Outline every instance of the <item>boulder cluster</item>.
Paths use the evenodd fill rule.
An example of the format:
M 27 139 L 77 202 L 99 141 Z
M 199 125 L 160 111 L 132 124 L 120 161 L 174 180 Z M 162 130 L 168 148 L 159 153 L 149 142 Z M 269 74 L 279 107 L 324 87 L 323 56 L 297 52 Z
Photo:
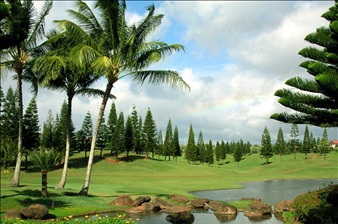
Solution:
M 28 207 L 26 207 L 20 210 L 10 210 L 4 215 L 4 219 L 46 219 L 48 215 L 48 209 L 45 205 L 37 204 L 33 204 Z
M 134 206 L 126 210 L 127 213 L 144 214 L 148 211 L 162 211 L 168 214 L 166 220 L 172 223 L 193 223 L 195 218 L 192 213 L 192 211 L 200 209 L 212 209 L 216 217 L 220 220 L 231 220 L 236 218 L 237 212 L 237 208 L 233 206 L 223 204 L 219 202 L 206 199 L 203 198 L 189 201 L 186 197 L 179 195 L 170 195 L 169 200 L 183 205 L 177 206 L 166 201 L 160 198 L 156 198 L 152 199 L 148 196 L 140 196 L 134 200 L 128 195 L 121 195 L 112 201 L 109 205 L 122 206 Z

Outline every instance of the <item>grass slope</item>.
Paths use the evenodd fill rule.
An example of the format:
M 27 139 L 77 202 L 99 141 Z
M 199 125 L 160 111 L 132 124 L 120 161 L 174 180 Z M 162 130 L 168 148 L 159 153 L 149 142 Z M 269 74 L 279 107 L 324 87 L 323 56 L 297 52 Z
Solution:
M 73 215 L 96 211 L 113 209 L 108 205 L 114 198 L 121 194 L 128 194 L 135 198 L 140 195 L 148 195 L 152 197 L 161 197 L 165 199 L 171 194 L 181 194 L 191 199 L 195 197 L 187 192 L 192 191 L 231 188 L 239 188 L 238 182 L 250 182 L 276 179 L 301 178 L 337 178 L 338 152 L 331 152 L 325 161 L 321 155 L 313 158 L 314 154 L 309 154 L 306 161 L 302 154 L 298 154 L 296 161 L 291 154 L 283 156 L 283 162 L 277 155 L 270 159 L 271 164 L 263 165 L 264 159 L 256 154 L 246 157 L 237 165 L 229 154 L 223 165 L 214 164 L 208 168 L 208 164 L 198 165 L 188 164 L 186 160 L 180 157 L 176 162 L 156 158 L 146 160 L 144 156 L 132 155 L 133 162 L 121 161 L 118 165 L 110 154 L 106 154 L 104 159 L 99 158 L 99 151 L 97 151 L 94 161 L 88 197 L 75 196 L 81 188 L 85 178 L 87 162 L 82 153 L 74 154 L 70 160 L 66 186 L 63 190 L 54 188 L 61 178 L 62 166 L 48 173 L 48 186 L 49 198 L 45 199 L 40 198 L 41 192 L 41 176 L 40 171 L 32 167 L 27 171 L 21 171 L 20 188 L 10 188 L 9 185 L 12 178 L 14 168 L 11 168 L 9 175 L 1 171 L 1 215 L 11 209 L 18 209 L 34 203 L 42 203 L 50 207 L 54 197 L 55 209 L 49 211 L 59 217 L 67 215 Z

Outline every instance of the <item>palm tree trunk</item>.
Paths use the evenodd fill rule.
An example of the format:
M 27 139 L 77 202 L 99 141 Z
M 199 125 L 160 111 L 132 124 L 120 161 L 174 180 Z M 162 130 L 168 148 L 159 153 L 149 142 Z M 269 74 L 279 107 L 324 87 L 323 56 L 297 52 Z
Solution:
M 48 171 L 46 170 L 41 170 L 42 178 L 42 189 L 41 193 L 43 198 L 44 196 L 44 198 L 48 196 L 47 185 L 47 175 Z
M 93 135 L 88 163 L 86 175 L 86 178 L 83 186 L 80 192 L 79 191 L 79 195 L 82 195 L 87 196 L 90 182 L 90 178 L 91 174 L 93 161 L 95 149 L 97 135 L 98 131 L 101 121 L 111 90 L 113 86 L 113 82 L 108 82 L 106 87 L 105 94 L 103 98 L 99 113 L 96 124 L 95 129 Z
M 66 183 L 67 172 L 68 168 L 68 164 L 70 148 L 70 138 L 71 126 L 72 100 L 73 97 L 72 96 L 68 96 L 68 103 L 67 122 L 67 132 L 66 147 L 65 158 L 64 162 L 64 166 L 61 179 L 57 186 L 54 188 L 61 188 L 63 189 Z
M 17 72 L 18 77 L 17 78 L 17 85 L 19 97 L 19 125 L 18 144 L 18 151 L 15 168 L 14 175 L 10 184 L 10 187 L 18 187 L 20 183 L 20 171 L 21 163 L 22 157 L 21 159 L 22 140 L 22 136 L 23 116 L 23 108 L 22 89 L 22 70 Z M 18 48 L 18 53 L 20 56 L 20 47 L 16 47 Z

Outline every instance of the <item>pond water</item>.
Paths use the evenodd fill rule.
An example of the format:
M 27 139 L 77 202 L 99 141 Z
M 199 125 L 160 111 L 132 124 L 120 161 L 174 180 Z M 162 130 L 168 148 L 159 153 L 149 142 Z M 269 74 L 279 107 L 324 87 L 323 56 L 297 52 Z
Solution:
M 191 192 L 190 193 L 201 198 L 207 198 L 213 200 L 228 201 L 236 201 L 245 198 L 262 198 L 263 201 L 273 205 L 277 202 L 283 200 L 292 200 L 297 196 L 303 193 L 307 193 L 309 191 L 317 190 L 332 183 L 334 184 L 338 184 L 338 179 L 312 179 L 310 180 L 276 180 L 261 182 L 240 183 L 240 185 L 245 186 L 245 188 L 238 189 Z M 235 218 L 235 219 L 224 217 L 216 217 L 210 209 L 209 211 L 199 212 L 195 211 L 193 214 L 195 218 L 194 224 L 203 224 L 207 223 L 209 224 L 232 223 L 237 223 L 246 224 L 260 222 L 260 223 L 279 224 L 284 223 L 280 218 L 273 215 L 269 215 L 254 219 L 250 219 L 245 216 L 243 212 L 239 212 Z M 167 224 L 171 223 L 165 219 L 168 214 L 161 212 L 147 212 L 142 215 L 128 214 L 126 218 L 139 222 L 141 224 L 150 224 L 154 223 L 159 224 Z M 109 213 L 99 214 L 99 217 L 115 217 L 122 212 Z M 89 217 L 92 220 L 98 219 L 98 216 L 93 215 Z M 78 217 L 79 220 L 86 220 L 82 217 Z
M 274 204 L 279 201 L 284 200 L 292 200 L 299 195 L 303 193 L 307 193 L 309 191 L 317 190 L 332 183 L 334 184 L 338 184 L 338 179 L 316 179 L 298 180 L 292 179 L 294 180 L 274 180 L 263 182 L 239 183 L 239 185 L 246 187 L 240 189 L 220 190 L 209 191 L 193 192 L 189 192 L 192 194 L 201 198 L 207 198 L 213 200 L 228 201 L 235 201 L 239 200 L 243 198 L 262 198 L 263 201 L 270 204 Z

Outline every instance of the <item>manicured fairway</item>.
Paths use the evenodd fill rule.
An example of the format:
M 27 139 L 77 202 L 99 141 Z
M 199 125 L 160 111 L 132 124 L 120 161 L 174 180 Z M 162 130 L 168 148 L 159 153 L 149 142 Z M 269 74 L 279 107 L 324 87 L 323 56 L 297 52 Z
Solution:
M 131 155 L 133 162 L 123 162 L 116 163 L 113 156 L 106 154 L 104 159 L 99 159 L 99 151 L 97 151 L 94 162 L 89 191 L 89 197 L 76 196 L 77 192 L 81 189 L 85 176 L 87 161 L 82 153 L 74 154 L 70 160 L 70 167 L 67 179 L 66 188 L 62 190 L 54 188 L 60 179 L 62 171 L 61 167 L 48 173 L 48 190 L 50 197 L 46 199 L 40 198 L 41 184 L 41 175 L 39 171 L 31 167 L 28 171 L 21 171 L 21 188 L 10 188 L 9 184 L 13 174 L 13 167 L 8 175 L 1 171 L 1 215 L 10 209 L 19 208 L 35 203 L 45 203 L 49 208 L 53 197 L 55 202 L 55 208 L 49 212 L 58 216 L 78 214 L 94 211 L 113 209 L 109 205 L 113 198 L 121 194 L 129 194 L 134 198 L 140 195 L 148 195 L 152 197 L 161 197 L 165 199 L 171 194 L 181 194 L 191 199 L 195 197 L 189 194 L 188 191 L 234 188 L 240 187 L 236 182 L 249 182 L 275 179 L 300 178 L 338 178 L 338 152 L 331 152 L 324 161 L 323 156 L 309 154 L 306 161 L 303 154 L 297 154 L 296 161 L 291 154 L 284 156 L 281 162 L 279 156 L 275 156 L 268 161 L 272 162 L 267 165 L 262 165 L 265 160 L 256 154 L 244 157 L 238 167 L 229 154 L 224 164 L 200 165 L 188 164 L 185 159 L 179 157 L 177 162 L 169 161 L 163 161 L 164 157 L 145 160 L 143 155 Z

